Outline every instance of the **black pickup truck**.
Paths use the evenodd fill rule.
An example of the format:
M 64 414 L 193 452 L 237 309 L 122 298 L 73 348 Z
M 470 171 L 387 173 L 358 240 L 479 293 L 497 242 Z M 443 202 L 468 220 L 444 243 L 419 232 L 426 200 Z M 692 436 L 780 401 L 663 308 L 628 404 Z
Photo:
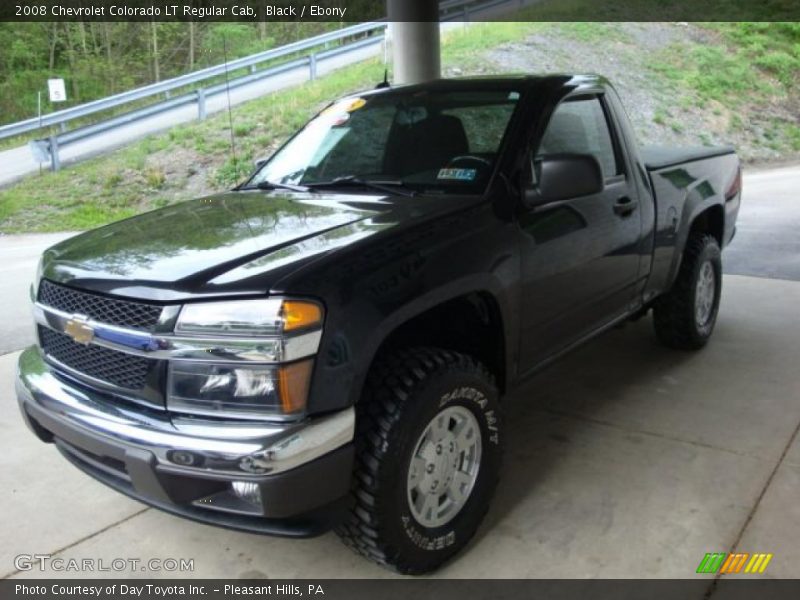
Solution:
M 233 191 L 168 207 L 79 235 L 45 251 L 31 295 L 39 342 L 20 355 L 17 388 L 22 414 L 38 438 L 53 443 L 75 466 L 122 493 L 179 516 L 239 530 L 289 536 L 310 536 L 335 528 L 348 545 L 369 558 L 404 573 L 430 572 L 465 546 L 486 514 L 498 477 L 503 439 L 500 398 L 561 354 L 622 321 L 652 312 L 657 338 L 674 349 L 699 349 L 708 341 L 715 324 L 721 291 L 721 250 L 734 236 L 742 176 L 736 154 L 729 148 L 639 149 L 616 93 L 604 79 L 593 76 L 520 76 L 442 81 L 376 90 L 338 100 L 325 108 Z

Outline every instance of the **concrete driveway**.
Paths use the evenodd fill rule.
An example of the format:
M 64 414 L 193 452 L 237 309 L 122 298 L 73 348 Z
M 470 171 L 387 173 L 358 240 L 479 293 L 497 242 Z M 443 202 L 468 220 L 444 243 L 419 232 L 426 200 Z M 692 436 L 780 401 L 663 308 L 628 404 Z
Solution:
M 3 312 L 0 322 L 0 354 L 8 353 L 34 343 L 34 332 L 29 295 L 29 288 L 35 276 L 40 256 L 45 249 L 73 235 L 73 233 L 57 233 L 53 234 L 36 234 L 0 236 L 0 297 L 3 303 Z
M 800 281 L 727 274 L 716 334 L 708 347 L 697 353 L 670 352 L 655 343 L 649 318 L 608 333 L 550 368 L 505 402 L 508 427 L 506 463 L 497 497 L 476 539 L 461 557 L 437 573 L 436 577 L 665 578 L 713 577 L 694 573 L 706 552 L 773 552 L 766 576 L 800 578 L 800 446 L 796 436 L 800 425 L 800 318 Z M 0 357 L 1 427 L 0 485 L 6 492 L 0 535 L 0 573 L 7 577 L 79 576 L 74 573 L 14 572 L 15 554 L 51 553 L 63 558 L 194 558 L 194 577 L 394 577 L 342 548 L 333 534 L 310 540 L 292 541 L 232 532 L 181 520 L 147 508 L 100 485 L 68 465 L 52 446 L 41 444 L 21 424 L 12 395 L 16 352 Z M 746 216 L 735 244 L 756 244 L 763 224 Z M 746 207 L 761 201 L 746 180 Z M 800 212 L 800 204 L 786 204 L 781 210 Z

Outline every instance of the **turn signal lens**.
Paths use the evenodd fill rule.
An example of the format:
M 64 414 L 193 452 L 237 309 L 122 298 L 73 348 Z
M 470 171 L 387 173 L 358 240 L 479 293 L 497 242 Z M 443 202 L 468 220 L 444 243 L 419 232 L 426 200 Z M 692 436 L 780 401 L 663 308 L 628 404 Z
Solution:
M 289 415 L 299 413 L 305 410 L 312 370 L 313 360 L 307 360 L 287 365 L 281 366 L 278 372 L 278 386 L 282 409 L 283 414 Z
M 310 302 L 291 300 L 283 300 L 281 311 L 281 316 L 283 320 L 283 331 L 293 331 L 322 325 L 322 309 L 318 304 Z
M 171 411 L 201 415 L 250 419 L 297 416 L 305 410 L 313 365 L 313 358 L 286 365 L 217 364 L 176 360 L 170 362 L 168 380 L 167 408 Z

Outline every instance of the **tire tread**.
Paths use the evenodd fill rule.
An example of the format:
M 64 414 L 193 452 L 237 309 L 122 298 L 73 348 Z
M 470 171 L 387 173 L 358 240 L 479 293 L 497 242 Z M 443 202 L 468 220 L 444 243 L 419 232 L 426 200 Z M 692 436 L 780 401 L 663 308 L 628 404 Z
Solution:
M 653 321 L 656 334 L 661 343 L 672 348 L 693 350 L 704 346 L 708 339 L 698 339 L 694 324 L 693 287 L 695 283 L 695 273 L 696 263 L 709 245 L 717 246 L 717 241 L 713 236 L 703 233 L 689 234 L 678 275 L 670 291 L 655 302 L 653 313 Z
M 383 516 L 380 500 L 380 467 L 387 455 L 393 451 L 389 438 L 397 424 L 405 414 L 404 408 L 418 387 L 436 373 L 449 370 L 474 373 L 493 386 L 494 378 L 483 365 L 467 355 L 431 347 L 419 347 L 396 351 L 378 360 L 367 377 L 364 396 L 357 409 L 356 454 L 351 498 L 352 504 L 349 513 L 335 531 L 347 546 L 364 557 L 401 573 L 423 573 L 417 566 L 403 562 L 397 550 L 381 538 Z

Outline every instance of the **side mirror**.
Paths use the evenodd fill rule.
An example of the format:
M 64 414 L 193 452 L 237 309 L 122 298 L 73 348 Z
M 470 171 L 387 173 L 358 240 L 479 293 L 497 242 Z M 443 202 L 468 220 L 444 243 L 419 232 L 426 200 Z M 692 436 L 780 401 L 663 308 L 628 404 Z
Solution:
M 597 159 L 593 155 L 573 154 L 546 155 L 539 163 L 538 174 L 538 185 L 525 189 L 525 203 L 529 208 L 551 202 L 595 194 L 601 192 L 604 186 L 602 171 Z
M 269 159 L 266 157 L 262 157 L 254 160 L 254 167 L 257 169 L 261 168 Z

